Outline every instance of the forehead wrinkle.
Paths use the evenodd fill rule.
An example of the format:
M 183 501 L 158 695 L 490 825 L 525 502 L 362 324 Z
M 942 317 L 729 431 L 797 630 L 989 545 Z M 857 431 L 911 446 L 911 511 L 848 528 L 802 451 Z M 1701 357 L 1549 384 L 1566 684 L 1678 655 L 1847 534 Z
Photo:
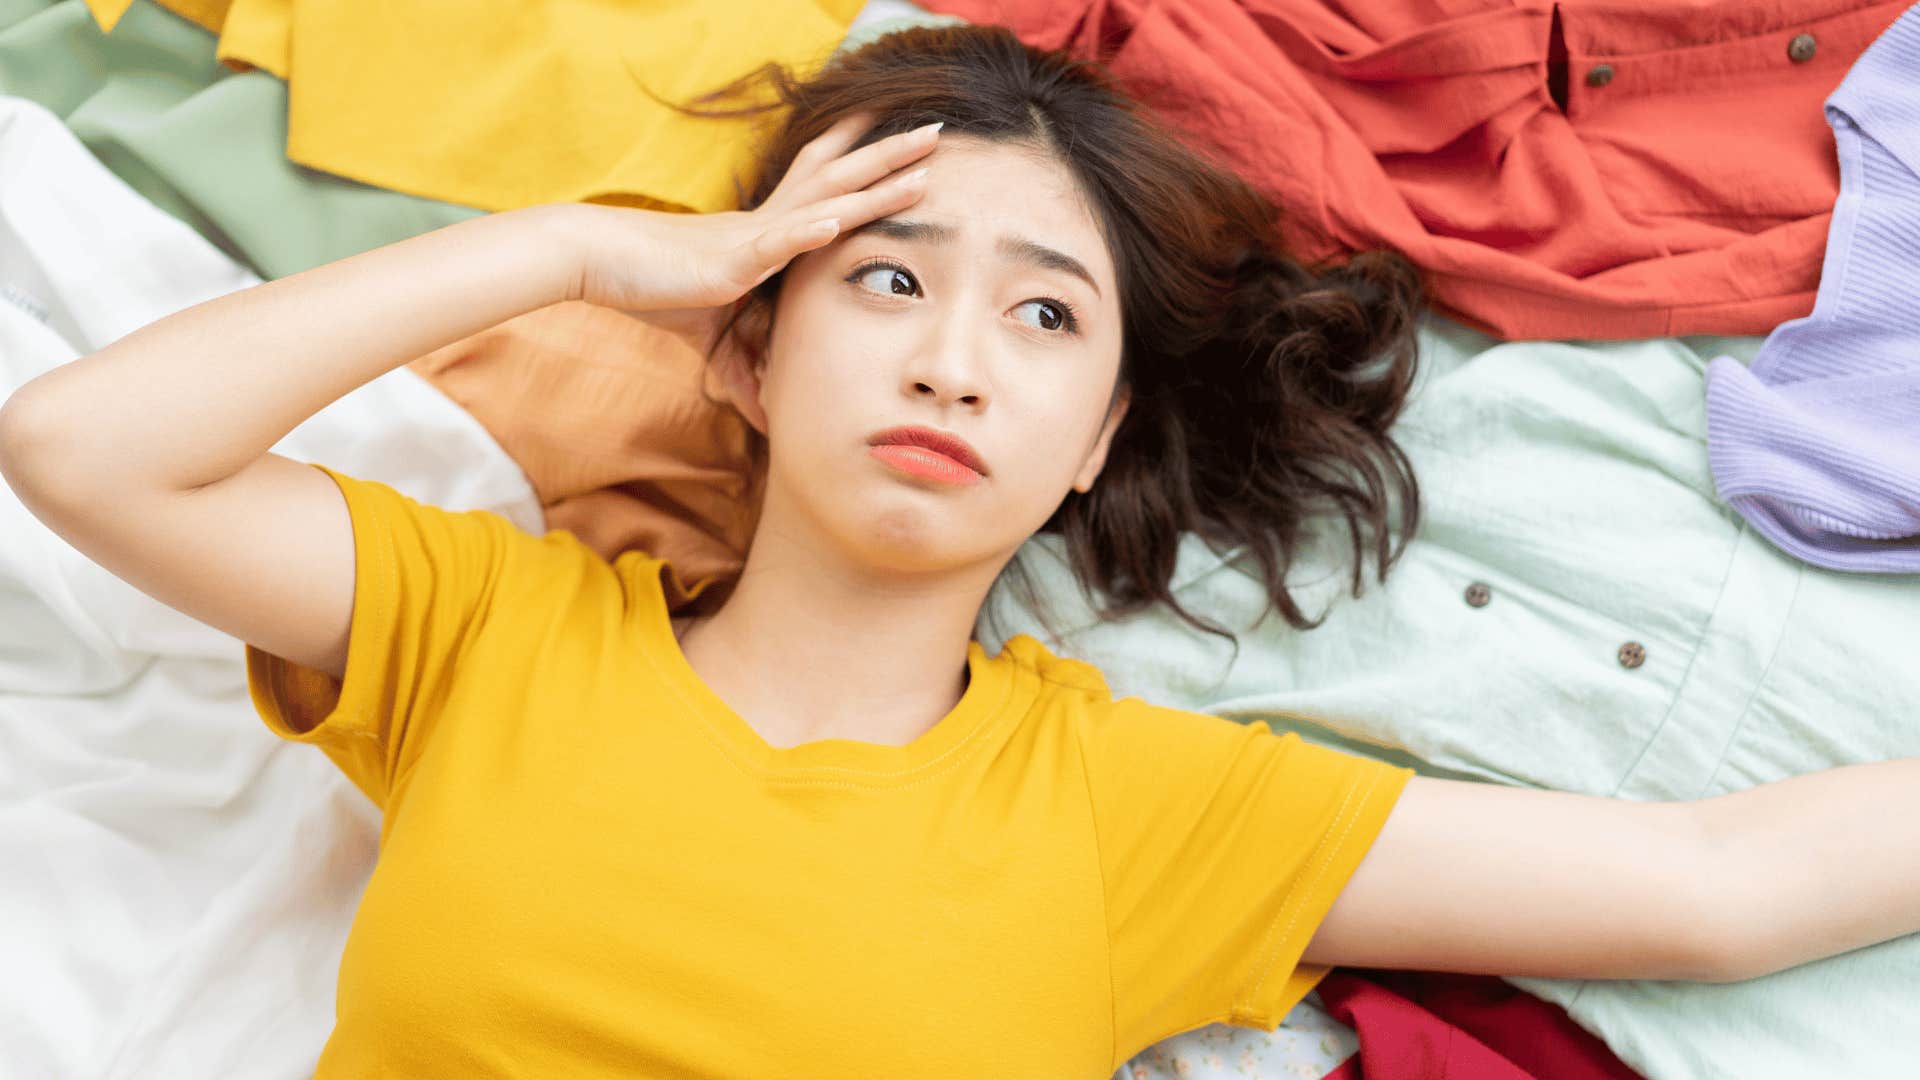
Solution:
M 997 239 L 996 250 L 1010 260 L 1068 274 L 1080 278 L 1099 296 L 1103 295 L 1094 277 L 1082 262 L 1064 253 L 1026 237 L 1015 234 L 1004 234 Z M 902 242 L 950 243 L 957 237 L 959 229 L 953 226 L 924 221 L 894 217 L 886 217 L 870 221 L 850 231 L 848 237 L 869 233 Z

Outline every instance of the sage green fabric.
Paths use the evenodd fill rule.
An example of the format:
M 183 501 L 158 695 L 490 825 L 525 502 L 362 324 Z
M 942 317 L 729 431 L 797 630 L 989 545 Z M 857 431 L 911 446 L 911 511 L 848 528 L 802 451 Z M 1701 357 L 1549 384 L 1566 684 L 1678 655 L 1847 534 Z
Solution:
M 0 0 L 0 94 L 24 97 L 50 109 L 119 178 L 264 278 L 281 277 L 481 214 L 479 210 L 392 192 L 295 164 L 285 156 L 288 95 L 286 83 L 263 71 L 234 72 L 214 59 L 216 36 L 146 0 L 137 0 L 110 34 L 103 33 L 80 0 Z
M 1425 370 L 1397 431 L 1423 486 L 1426 522 L 1399 565 L 1358 599 L 1344 597 L 1346 561 L 1330 528 L 1293 572 L 1310 613 L 1332 606 L 1321 628 L 1296 632 L 1276 616 L 1252 628 L 1267 604 L 1254 567 L 1188 539 L 1174 577 L 1180 603 L 1241 632 L 1240 649 L 1188 626 L 1164 606 L 1102 625 L 1066 570 L 1057 537 L 1037 537 L 1020 554 L 1037 584 L 1037 607 L 1005 579 L 992 595 L 979 632 L 989 651 L 1018 631 L 1102 669 L 1116 693 L 1297 731 L 1310 740 L 1410 765 L 1422 773 L 1649 800 L 1696 799 L 1835 765 L 1920 754 L 1920 579 L 1823 571 L 1781 554 L 1716 498 L 1707 460 L 1703 368 L 1723 351 L 1750 363 L 1760 338 L 1592 343 L 1498 342 L 1437 318 L 1422 331 Z M 1562 1007 L 1650 1080 L 1919 1076 L 1920 935 L 1737 984 L 1511 980 Z M 1645 653 L 1640 667 L 1622 665 L 1619 648 L 1633 642 Z M 1465 600 L 1475 582 L 1490 589 L 1483 606 Z M 1502 911 L 1486 911 L 1488 933 L 1500 933 Z M 1062 634 L 1046 632 L 1042 607 Z

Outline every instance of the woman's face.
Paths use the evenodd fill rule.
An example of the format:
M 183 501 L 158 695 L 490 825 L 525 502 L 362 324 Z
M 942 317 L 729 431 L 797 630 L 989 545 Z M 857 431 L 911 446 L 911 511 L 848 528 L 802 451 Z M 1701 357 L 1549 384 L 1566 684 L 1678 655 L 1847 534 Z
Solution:
M 804 531 L 808 542 L 825 541 L 862 566 L 917 575 L 978 565 L 992 573 L 1053 514 L 1069 490 L 1090 490 L 1127 402 L 1111 402 L 1123 342 L 1114 268 L 1100 229 L 1069 172 L 1047 150 L 949 135 L 926 160 L 928 187 L 919 203 L 799 258 L 787 268 L 757 380 L 747 377 L 734 396 L 769 441 L 769 475 L 760 528 Z M 876 452 L 873 437 L 899 427 L 929 427 L 966 440 L 985 467 L 956 484 L 914 473 L 926 455 L 897 447 Z

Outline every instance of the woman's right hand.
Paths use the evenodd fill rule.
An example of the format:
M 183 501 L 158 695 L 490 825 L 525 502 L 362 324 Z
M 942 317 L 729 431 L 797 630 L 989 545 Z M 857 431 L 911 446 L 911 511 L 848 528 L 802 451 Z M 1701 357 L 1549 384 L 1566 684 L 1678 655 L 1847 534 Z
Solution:
M 754 210 L 695 214 L 661 212 L 581 203 L 567 209 L 575 217 L 581 263 L 575 298 L 625 311 L 689 338 L 698 348 L 708 348 L 730 305 L 802 253 L 827 245 L 839 234 L 912 205 L 926 191 L 925 168 L 899 172 L 928 155 L 937 143 L 937 123 L 895 135 L 848 153 L 872 120 L 863 114 L 843 120 L 802 148 L 768 200 Z

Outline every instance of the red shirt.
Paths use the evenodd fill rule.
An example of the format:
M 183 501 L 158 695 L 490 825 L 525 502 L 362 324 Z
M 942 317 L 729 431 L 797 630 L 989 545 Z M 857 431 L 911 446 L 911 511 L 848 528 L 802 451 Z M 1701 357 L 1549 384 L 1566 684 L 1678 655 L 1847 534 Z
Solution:
M 1278 203 L 1296 254 L 1313 261 L 1386 245 L 1421 265 L 1436 306 L 1505 338 L 1618 338 L 1700 333 L 1760 333 L 1811 311 L 1838 180 L 1834 143 L 1821 106 L 1868 44 L 1904 10 L 1909 0 L 1622 0 L 1550 4 L 1536 0 L 1375 0 L 1341 4 L 1303 0 L 922 0 L 930 9 L 1010 26 L 1027 42 L 1103 60 L 1121 83 L 1177 127 L 1198 136 Z

